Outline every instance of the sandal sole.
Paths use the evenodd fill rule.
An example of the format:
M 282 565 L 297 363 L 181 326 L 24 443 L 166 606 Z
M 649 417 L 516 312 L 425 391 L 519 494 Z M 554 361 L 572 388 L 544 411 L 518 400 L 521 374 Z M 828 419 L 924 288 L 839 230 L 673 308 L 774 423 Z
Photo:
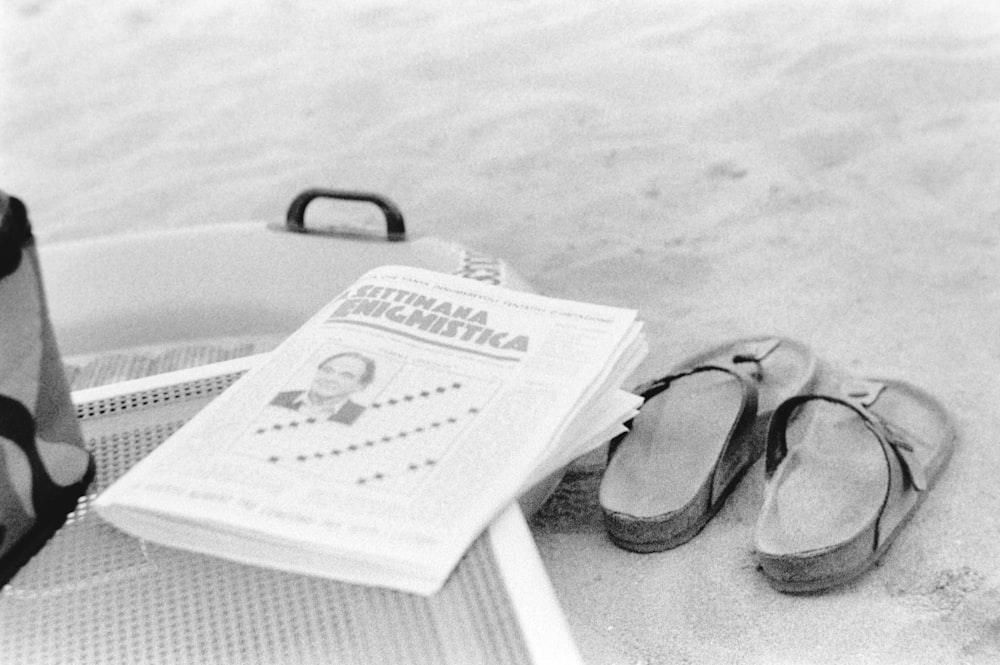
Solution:
M 760 411 L 756 414 L 751 436 L 752 448 L 747 462 L 741 465 L 713 503 L 709 503 L 710 477 L 687 506 L 662 519 L 637 517 L 620 512 L 603 509 L 605 528 L 611 541 L 617 546 L 633 552 L 648 553 L 665 551 L 686 543 L 703 530 L 706 525 L 718 512 L 749 469 L 764 452 L 767 429 L 773 408 Z M 688 358 L 676 366 L 673 371 L 729 360 L 741 349 L 751 344 L 777 339 L 783 347 L 793 349 L 798 365 L 804 369 L 786 383 L 779 397 L 772 397 L 770 401 L 779 402 L 789 396 L 800 394 L 813 388 L 819 380 L 820 366 L 817 356 L 804 344 L 785 338 L 770 336 L 755 336 L 723 343 Z M 679 526 L 678 530 L 664 538 L 655 537 L 639 539 L 629 538 L 623 535 L 643 530 L 650 532 L 671 532 Z M 696 505 L 706 506 L 692 516 Z
M 755 551 L 758 568 L 772 587 L 782 592 L 794 594 L 807 594 L 820 592 L 852 582 L 862 576 L 878 563 L 913 517 L 949 463 L 958 439 L 957 429 L 951 415 L 939 401 L 924 390 L 903 381 L 876 378 L 871 380 L 883 382 L 913 396 L 938 414 L 941 423 L 947 432 L 947 436 L 941 441 L 938 449 L 940 453 L 928 475 L 927 489 L 917 493 L 915 502 L 879 545 L 857 565 L 836 570 L 832 573 L 805 579 L 786 579 L 780 570 L 797 569 L 802 570 L 821 563 L 836 563 L 836 556 L 830 557 L 829 552 L 854 546 L 866 538 L 868 530 L 864 530 L 853 538 L 824 548 L 824 553 L 812 557 L 770 556 Z

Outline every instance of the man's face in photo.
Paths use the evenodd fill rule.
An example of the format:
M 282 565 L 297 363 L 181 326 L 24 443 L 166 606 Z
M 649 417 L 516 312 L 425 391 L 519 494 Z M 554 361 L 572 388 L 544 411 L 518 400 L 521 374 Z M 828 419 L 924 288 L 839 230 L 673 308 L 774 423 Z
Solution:
M 312 392 L 318 397 L 328 400 L 341 400 L 364 387 L 362 379 L 366 371 L 366 363 L 359 358 L 348 356 L 344 357 L 338 357 L 328 361 L 318 368 L 312 386 Z

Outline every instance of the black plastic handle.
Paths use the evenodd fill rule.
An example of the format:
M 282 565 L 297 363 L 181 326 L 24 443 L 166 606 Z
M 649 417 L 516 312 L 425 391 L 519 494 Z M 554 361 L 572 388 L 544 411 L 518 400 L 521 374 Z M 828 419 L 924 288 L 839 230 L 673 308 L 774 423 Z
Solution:
M 388 241 L 404 241 L 406 233 L 404 219 L 397 205 L 386 197 L 373 193 L 316 188 L 312 188 L 299 193 L 289 206 L 286 217 L 286 226 L 288 230 L 301 233 L 308 232 L 304 221 L 306 208 L 312 201 L 318 198 L 325 198 L 365 202 L 372 203 L 380 208 L 386 220 L 387 236 Z

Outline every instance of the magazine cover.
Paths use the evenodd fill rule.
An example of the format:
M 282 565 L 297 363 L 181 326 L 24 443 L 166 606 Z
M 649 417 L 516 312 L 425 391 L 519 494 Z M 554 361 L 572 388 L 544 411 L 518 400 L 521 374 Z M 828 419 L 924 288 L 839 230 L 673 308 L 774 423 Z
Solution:
M 97 499 L 100 515 L 127 531 L 163 543 L 267 566 L 424 593 L 438 589 L 469 544 L 524 486 L 621 431 L 621 423 L 634 415 L 639 400 L 619 387 L 646 351 L 634 311 L 546 298 L 414 268 L 386 267 L 369 272 L 325 307 L 256 367 Z

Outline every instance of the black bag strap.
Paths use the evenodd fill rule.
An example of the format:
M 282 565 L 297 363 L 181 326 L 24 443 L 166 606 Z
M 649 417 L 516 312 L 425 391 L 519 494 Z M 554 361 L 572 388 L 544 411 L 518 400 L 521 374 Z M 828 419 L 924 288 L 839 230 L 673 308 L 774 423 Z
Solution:
M 0 279 L 15 272 L 20 264 L 23 249 L 33 238 L 25 206 L 19 199 L 7 195 L 0 191 Z

